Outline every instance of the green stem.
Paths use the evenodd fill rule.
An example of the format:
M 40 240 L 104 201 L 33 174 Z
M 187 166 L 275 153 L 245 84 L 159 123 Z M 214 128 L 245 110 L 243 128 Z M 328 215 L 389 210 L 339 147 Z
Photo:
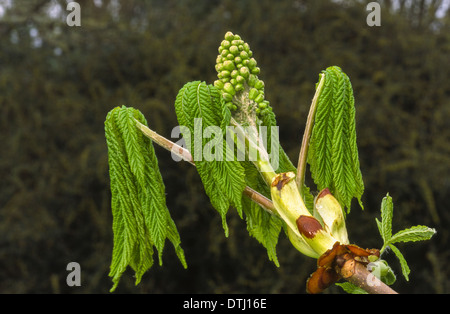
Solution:
M 253 162 L 271 189 L 271 197 L 277 213 L 286 224 L 289 231 L 288 235 L 295 247 L 305 255 L 317 258 L 333 246 L 336 241 L 330 234 L 326 233 L 323 229 L 314 231 L 312 235 L 308 237 L 301 233 L 297 225 L 297 220 L 302 216 L 312 217 L 305 205 L 297 184 L 295 180 L 295 173 L 291 172 L 277 174 L 273 169 L 269 161 L 269 155 L 262 145 L 258 145 L 260 140 L 255 126 L 245 129 L 237 122 L 231 118 L 231 123 L 235 128 L 229 131 L 233 136 L 237 135 L 237 139 L 245 139 L 245 156 L 249 157 L 249 150 L 258 150 L 257 160 Z
M 245 139 L 244 148 L 245 146 L 245 155 L 250 161 L 249 155 L 249 151 L 252 150 L 257 152 L 257 156 L 256 160 L 251 160 L 254 164 L 264 179 L 266 183 L 270 186 L 276 174 L 270 162 L 269 155 L 265 149 L 263 145 L 260 145 L 259 140 L 259 135 L 257 130 L 255 126 L 251 126 L 246 131 L 237 121 L 232 118 L 230 122 L 234 129 L 228 129 L 228 132 L 230 132 L 234 139 L 236 134 L 238 139 Z M 254 134 L 248 134 L 249 131 Z

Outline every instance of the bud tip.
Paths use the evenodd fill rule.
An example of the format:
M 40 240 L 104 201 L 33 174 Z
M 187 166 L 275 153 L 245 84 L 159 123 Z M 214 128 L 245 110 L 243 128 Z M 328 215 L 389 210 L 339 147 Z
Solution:
M 331 194 L 330 190 L 327 188 L 326 188 L 322 190 L 317 197 L 317 199 L 324 197 L 328 194 Z

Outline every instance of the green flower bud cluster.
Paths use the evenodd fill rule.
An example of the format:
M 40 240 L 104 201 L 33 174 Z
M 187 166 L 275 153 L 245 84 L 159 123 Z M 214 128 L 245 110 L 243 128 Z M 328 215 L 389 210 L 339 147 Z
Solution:
M 249 100 L 257 104 L 255 111 L 259 116 L 270 110 L 269 102 L 264 99 L 264 82 L 257 77 L 260 71 L 256 61 L 252 56 L 253 54 L 248 44 L 242 40 L 240 36 L 231 32 L 227 32 L 218 50 L 219 54 L 216 60 L 216 70 L 218 74 L 218 79 L 214 83 L 215 87 L 220 90 L 228 108 L 232 111 L 237 110 L 240 105 L 239 98 L 235 96 L 242 92 L 247 92 Z

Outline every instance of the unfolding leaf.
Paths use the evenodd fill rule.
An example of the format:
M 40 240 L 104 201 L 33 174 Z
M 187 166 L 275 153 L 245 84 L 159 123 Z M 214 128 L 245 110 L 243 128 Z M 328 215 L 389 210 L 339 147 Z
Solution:
M 435 229 L 427 227 L 428 226 L 417 225 L 419 226 L 414 226 L 400 231 L 395 234 L 390 238 L 389 243 L 406 242 L 410 242 L 428 240 L 436 233 Z
M 389 242 L 391 238 L 392 234 L 392 225 L 393 209 L 393 205 L 392 198 L 391 198 L 388 193 L 383 199 L 381 205 L 381 224 L 380 233 L 385 243 Z
M 165 239 L 169 238 L 175 248 L 176 253 L 184 267 L 187 267 L 178 232 L 166 206 L 165 197 L 165 189 L 151 141 L 145 137 L 135 126 L 135 119 L 146 125 L 145 117 L 137 110 L 123 106 L 113 109 L 108 113 L 105 123 L 105 133 L 107 141 L 111 192 L 112 197 L 111 201 L 113 218 L 114 243 L 109 276 L 113 279 L 114 284 L 111 291 L 115 290 L 123 273 L 129 265 L 136 271 L 136 285 L 140 282 L 142 275 L 153 265 L 153 246 L 158 250 L 159 262 L 162 265 L 162 254 L 164 247 Z
M 226 145 L 224 129 L 228 125 L 230 117 L 229 111 L 224 105 L 220 95 L 215 87 L 199 81 L 194 81 L 186 84 L 180 89 L 175 102 L 175 108 L 179 124 L 188 127 L 183 136 L 191 141 L 188 146 L 193 156 L 199 174 L 206 192 L 214 208 L 218 211 L 222 218 L 222 222 L 226 236 L 228 236 L 228 228 L 226 222 L 226 215 L 230 206 L 234 206 L 242 217 L 242 194 L 245 187 L 245 176 L 243 167 L 233 156 L 233 151 L 230 155 L 230 148 Z M 213 127 L 219 130 L 219 134 L 212 140 L 219 144 L 212 148 L 208 146 L 211 140 L 202 136 Z M 206 148 L 215 154 L 211 161 L 204 157 L 204 152 Z
M 354 99 L 352 87 L 348 76 L 338 67 L 334 66 L 328 68 L 324 71 L 325 81 L 319 96 L 308 154 L 308 162 L 310 166 L 312 176 L 319 190 L 328 188 L 341 204 L 343 208 L 347 208 L 347 214 L 350 210 L 351 200 L 356 197 L 362 208 L 361 197 L 364 191 L 364 185 L 360 169 L 356 140 Z
M 351 283 L 347 282 L 342 282 L 344 283 L 336 283 L 335 285 L 339 286 L 346 292 L 350 294 L 368 294 L 368 292 L 367 292 L 361 288 L 356 286 Z
M 406 261 L 406 260 L 402 254 L 398 249 L 397 247 L 392 244 L 389 245 L 389 246 L 397 257 L 399 259 L 402 271 L 402 273 L 406 280 L 409 281 L 409 277 L 410 269 Z
M 400 231 L 393 235 L 392 234 L 393 204 L 392 199 L 388 194 L 382 199 L 381 210 L 381 223 L 377 218 L 376 220 L 378 228 L 384 243 L 381 252 L 385 251 L 386 247 L 390 247 L 394 253 L 399 259 L 404 277 L 409 281 L 409 276 L 410 270 L 404 257 L 400 251 L 393 243 L 402 242 L 410 242 L 426 240 L 430 239 L 436 232 L 435 229 L 420 225 L 411 227 Z

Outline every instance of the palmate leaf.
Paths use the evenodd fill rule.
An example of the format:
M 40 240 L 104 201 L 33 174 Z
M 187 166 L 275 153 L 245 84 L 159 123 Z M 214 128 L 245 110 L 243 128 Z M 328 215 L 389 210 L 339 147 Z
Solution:
M 242 218 L 242 196 L 245 186 L 245 176 L 244 169 L 239 162 L 233 159 L 233 153 L 229 151 L 224 136 L 224 127 L 229 124 L 230 115 L 228 109 L 224 106 L 218 91 L 214 86 L 198 81 L 186 83 L 180 90 L 175 100 L 175 109 L 179 124 L 187 128 L 182 129 L 183 136 L 188 143 L 186 143 L 192 155 L 206 192 L 214 208 L 218 211 L 222 218 L 222 223 L 226 236 L 228 236 L 228 229 L 226 221 L 226 215 L 230 206 L 235 207 Z M 216 157 L 211 160 L 205 160 L 203 151 L 212 140 L 216 143 L 215 148 L 219 150 L 214 152 Z M 221 134 L 215 134 L 213 139 L 204 138 L 205 131 L 212 127 L 218 128 Z
M 162 265 L 162 254 L 166 237 L 170 240 L 174 246 L 176 253 L 184 267 L 187 267 L 183 251 L 180 245 L 180 238 L 175 225 L 166 207 L 164 186 L 152 144 L 135 126 L 135 119 L 146 125 L 145 117 L 137 110 L 123 106 L 113 109 L 108 113 L 105 123 L 105 133 L 107 141 L 110 181 L 112 198 L 111 202 L 113 219 L 114 244 L 109 276 L 113 279 L 114 284 L 111 291 L 115 290 L 122 274 L 129 265 L 136 271 L 136 285 L 140 282 L 142 275 L 153 265 L 153 246 L 158 250 L 159 265 Z
M 402 272 L 407 281 L 409 277 L 410 270 L 406 261 L 403 255 L 397 247 L 392 244 L 402 242 L 413 242 L 417 241 L 428 240 L 436 233 L 435 229 L 420 225 L 401 230 L 393 235 L 392 234 L 393 204 L 392 199 L 388 194 L 382 199 L 381 210 L 381 223 L 377 218 L 376 221 L 378 228 L 383 240 L 383 245 L 381 251 L 382 254 L 389 246 L 400 261 Z
M 347 208 L 347 214 L 350 210 L 351 200 L 357 198 L 362 208 L 361 197 L 364 191 L 364 185 L 360 169 L 356 140 L 354 100 L 352 88 L 349 78 L 339 67 L 334 66 L 326 69 L 323 73 L 325 80 L 324 85 L 320 93 L 308 153 L 308 162 L 310 166 L 311 174 L 319 190 L 329 188 L 331 192 L 341 204 L 343 208 Z

